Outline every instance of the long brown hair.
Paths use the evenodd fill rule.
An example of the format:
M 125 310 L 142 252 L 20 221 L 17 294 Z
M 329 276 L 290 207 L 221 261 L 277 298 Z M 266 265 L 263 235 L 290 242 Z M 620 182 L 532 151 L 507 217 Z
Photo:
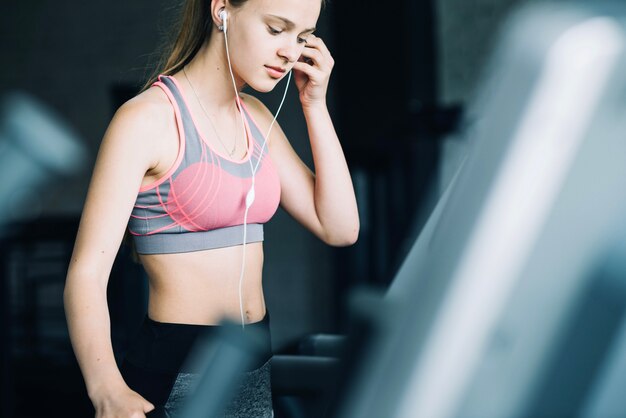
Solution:
M 144 91 L 152 85 L 160 74 L 171 75 L 179 71 L 192 60 L 201 47 L 210 39 L 213 22 L 211 16 L 211 0 L 186 0 L 179 18 L 175 24 L 177 32 L 176 38 L 167 45 L 164 49 L 160 60 L 155 70 L 144 85 L 141 91 Z M 235 8 L 241 7 L 248 0 L 228 0 L 228 4 Z M 327 0 L 321 0 L 323 8 L 326 4 Z

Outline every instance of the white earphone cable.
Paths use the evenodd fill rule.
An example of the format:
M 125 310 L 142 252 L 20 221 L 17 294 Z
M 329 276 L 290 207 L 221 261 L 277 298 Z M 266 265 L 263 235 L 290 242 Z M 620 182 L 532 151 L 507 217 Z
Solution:
M 264 139 L 256 164 L 253 167 L 252 160 L 252 155 L 249 156 L 248 161 L 250 165 L 252 177 L 251 178 L 251 186 L 246 195 L 244 218 L 244 226 L 242 256 L 242 261 L 238 288 L 239 294 L 239 300 L 242 330 L 245 326 L 245 322 L 243 306 L 243 293 L 242 286 L 245 269 L 247 234 L 247 222 L 248 212 L 255 198 L 255 175 L 261 160 L 271 131 L 277 119 L 279 113 L 282 107 L 286 97 L 291 78 L 291 71 L 289 71 L 287 83 L 278 109 L 269 127 Z M 224 25 L 224 33 L 226 53 L 231 77 L 237 101 L 237 105 L 239 109 L 242 121 L 243 137 L 247 138 L 242 104 L 236 84 L 231 64 L 227 34 L 228 28 L 226 21 L 226 13 L 223 17 Z M 253 153 L 253 150 L 248 151 Z

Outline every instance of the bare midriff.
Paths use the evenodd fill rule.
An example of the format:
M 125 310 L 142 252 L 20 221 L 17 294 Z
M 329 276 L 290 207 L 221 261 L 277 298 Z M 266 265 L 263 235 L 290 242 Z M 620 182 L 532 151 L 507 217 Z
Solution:
M 241 323 L 239 295 L 239 283 L 242 263 L 243 245 L 230 247 L 183 253 L 147 255 L 139 255 L 149 278 L 149 299 L 148 316 L 155 321 L 171 323 L 214 325 L 220 323 L 224 318 Z M 242 287 L 242 294 L 244 318 L 246 324 L 261 321 L 265 314 L 265 304 L 262 284 L 263 246 L 261 242 L 246 244 L 246 259 Z

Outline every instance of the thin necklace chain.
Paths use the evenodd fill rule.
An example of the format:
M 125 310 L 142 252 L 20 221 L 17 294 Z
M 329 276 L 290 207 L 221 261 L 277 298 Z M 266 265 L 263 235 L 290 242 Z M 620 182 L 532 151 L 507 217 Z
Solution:
M 235 138 L 234 145 L 232 151 L 229 151 L 225 144 L 218 133 L 216 128 L 209 114 L 206 110 L 201 102 L 197 93 L 186 72 L 185 67 L 183 67 L 183 72 L 185 77 L 187 81 L 191 87 L 194 94 L 203 111 L 207 117 L 213 129 L 218 140 L 231 158 L 236 150 L 238 141 L 236 136 Z

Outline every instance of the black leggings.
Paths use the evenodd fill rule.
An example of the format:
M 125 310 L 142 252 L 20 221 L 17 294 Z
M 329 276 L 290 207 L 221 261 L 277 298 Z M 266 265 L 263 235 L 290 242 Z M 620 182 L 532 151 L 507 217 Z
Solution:
M 197 370 L 191 370 L 186 362 L 187 357 L 199 337 L 217 332 L 220 326 L 167 323 L 154 321 L 147 316 L 121 364 L 120 370 L 127 385 L 154 405 L 156 409 L 150 416 L 175 417 L 178 410 L 200 376 Z M 263 354 L 252 368 L 248 369 L 242 377 L 239 389 L 225 411 L 224 417 L 233 418 L 271 418 L 273 414 L 271 395 L 271 341 L 269 329 L 269 312 L 262 321 L 246 325 L 242 332 L 251 331 L 263 335 Z

